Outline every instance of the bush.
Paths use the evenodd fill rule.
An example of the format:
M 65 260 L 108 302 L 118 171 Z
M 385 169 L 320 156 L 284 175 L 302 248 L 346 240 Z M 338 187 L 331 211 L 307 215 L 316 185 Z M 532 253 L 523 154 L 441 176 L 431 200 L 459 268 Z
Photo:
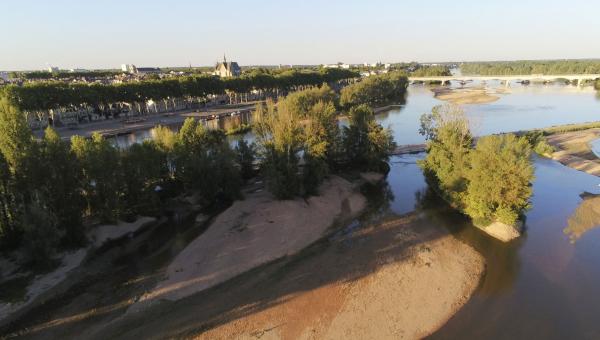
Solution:
M 547 143 L 546 138 L 543 131 L 539 130 L 535 130 L 527 133 L 523 136 L 528 142 L 532 148 L 534 152 L 535 152 L 539 155 L 543 156 L 552 154 L 555 150 L 554 147 Z

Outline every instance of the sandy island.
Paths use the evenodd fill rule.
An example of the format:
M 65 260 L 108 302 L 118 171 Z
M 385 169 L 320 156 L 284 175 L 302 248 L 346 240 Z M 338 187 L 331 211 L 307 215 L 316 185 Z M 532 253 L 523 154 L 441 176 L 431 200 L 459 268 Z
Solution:
M 364 196 L 354 191 L 353 184 L 337 176 L 333 176 L 320 187 L 320 195 L 302 199 L 278 201 L 273 199 L 272 195 L 266 191 L 251 194 L 242 201 L 237 201 L 229 208 L 218 216 L 208 230 L 188 245 L 173 261 L 169 266 L 166 273 L 167 279 L 162 282 L 152 291 L 144 295 L 132 309 L 136 310 L 149 301 L 155 299 L 177 300 L 211 287 L 258 266 L 282 257 L 296 253 L 322 237 L 326 230 L 332 226 L 338 218 L 354 218 L 367 206 Z
M 161 270 L 164 278 L 149 286 L 141 284 L 130 298 L 125 295 L 116 304 L 87 306 L 83 310 L 58 308 L 54 313 L 61 317 L 30 326 L 23 332 L 31 338 L 142 339 L 185 338 L 218 339 L 385 339 L 392 338 L 417 339 L 432 333 L 440 327 L 466 303 L 476 288 L 484 271 L 483 257 L 469 246 L 458 240 L 434 221 L 415 213 L 405 216 L 387 215 L 379 217 L 380 212 L 361 213 L 360 222 L 354 218 L 366 207 L 366 199 L 355 184 L 333 175 L 321 188 L 321 196 L 287 201 L 275 201 L 267 191 L 249 193 L 244 201 L 238 201 L 214 219 L 208 229 L 193 240 Z M 363 174 L 361 183 L 379 181 L 377 174 Z
M 157 338 L 242 339 L 417 339 L 432 333 L 440 327 L 466 303 L 476 288 L 484 271 L 484 260 L 480 254 L 431 220 L 412 214 L 358 227 L 356 223 L 330 237 L 326 243 L 316 243 L 294 255 L 250 269 L 271 259 L 298 251 L 322 235 L 334 215 L 325 216 L 322 211 L 342 212 L 349 203 L 339 204 L 354 196 L 350 183 L 335 177 L 323 192 L 323 196 L 307 202 L 297 201 L 273 202 L 265 193 L 246 198 L 252 203 L 237 202 L 217 219 L 207 232 L 196 239 L 174 260 L 167 270 L 169 277 L 154 290 L 158 301 L 128 312 L 120 318 L 91 333 L 85 334 L 86 338 Z M 226 279 L 245 270 L 250 270 L 230 280 Z M 364 203 L 356 196 L 357 207 Z M 178 287 L 172 291 L 166 287 Z
M 485 88 L 480 87 L 474 88 L 465 88 L 457 89 L 445 87 L 436 87 L 431 89 L 435 98 L 455 104 L 483 104 L 497 101 L 499 97 L 488 93 Z
M 587 173 L 596 176 L 600 176 L 600 160 L 592 151 L 589 144 L 596 139 L 600 138 L 600 127 L 578 131 L 551 134 L 547 139 L 548 143 L 557 149 L 551 156 L 551 158 L 567 166 Z
M 342 261 L 351 274 L 365 274 L 353 280 L 341 280 L 307 291 L 285 297 L 275 306 L 196 335 L 200 339 L 351 339 L 417 339 L 428 335 L 443 325 L 468 299 L 477 286 L 484 268 L 482 256 L 447 233 L 432 226 L 431 222 L 410 216 L 365 229 L 352 237 L 360 239 L 343 257 L 330 251 L 318 257 L 318 261 L 328 268 Z

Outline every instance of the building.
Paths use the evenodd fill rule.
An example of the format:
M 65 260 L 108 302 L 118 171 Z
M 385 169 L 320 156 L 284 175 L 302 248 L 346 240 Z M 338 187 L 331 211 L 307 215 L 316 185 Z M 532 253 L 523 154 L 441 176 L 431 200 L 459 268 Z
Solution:
M 10 77 L 9 72 L 1 71 L 0 74 L 0 79 L 1 79 L 6 82 L 8 82 Z
M 224 54 L 223 62 L 220 62 L 216 64 L 215 69 L 213 73 L 214 75 L 218 75 L 220 77 L 236 77 L 241 75 L 241 69 L 238 64 L 237 62 L 227 62 L 225 55 Z
M 324 63 L 323 68 L 333 68 L 346 69 L 350 69 L 350 65 L 348 64 L 340 63 L 336 63 L 338 64 L 325 64 Z
M 58 67 L 50 66 L 47 69 L 47 71 L 51 73 L 55 73 L 59 72 L 59 68 Z
M 147 67 L 141 67 L 139 68 L 132 64 L 122 64 L 121 66 L 121 70 L 128 73 L 133 74 L 143 75 L 148 74 L 157 74 L 161 73 L 161 69 L 159 68 Z
M 159 74 L 162 72 L 160 68 L 148 67 L 139 67 L 141 68 L 136 68 L 136 72 L 135 73 L 140 75 L 151 74 Z
M 132 74 L 137 72 L 135 65 L 131 64 L 122 64 L 121 67 L 121 69 L 123 72 L 132 73 Z

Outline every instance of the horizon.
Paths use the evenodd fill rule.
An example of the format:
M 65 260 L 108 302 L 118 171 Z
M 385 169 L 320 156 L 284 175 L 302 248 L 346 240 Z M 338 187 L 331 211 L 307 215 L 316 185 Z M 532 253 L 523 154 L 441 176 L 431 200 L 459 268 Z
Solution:
M 429 63 L 487 61 L 600 59 L 600 46 L 591 43 L 600 33 L 600 27 L 588 24 L 600 10 L 600 5 L 577 0 L 568 4 L 555 0 L 520 3 L 518 12 L 509 4 L 470 3 L 465 0 L 449 3 L 439 3 L 433 8 L 428 4 L 401 3 L 379 0 L 366 4 L 356 1 L 331 1 L 324 4 L 312 0 L 301 3 L 281 3 L 271 0 L 260 0 L 249 5 L 238 0 L 229 2 L 224 13 L 220 4 L 200 4 L 187 0 L 174 0 L 167 9 L 158 1 L 104 1 L 100 3 L 82 3 L 72 0 L 63 0 L 47 3 L 37 0 L 4 4 L 9 15 L 0 23 L 0 38 L 6 49 L 0 56 L 0 69 L 13 71 L 38 70 L 53 66 L 63 69 L 116 69 L 122 64 L 163 67 L 207 67 L 221 60 L 223 53 L 241 65 L 316 65 L 342 62 L 350 64 L 372 63 L 377 61 L 394 63 L 415 61 Z M 553 22 L 561 22 L 561 30 L 552 28 Z

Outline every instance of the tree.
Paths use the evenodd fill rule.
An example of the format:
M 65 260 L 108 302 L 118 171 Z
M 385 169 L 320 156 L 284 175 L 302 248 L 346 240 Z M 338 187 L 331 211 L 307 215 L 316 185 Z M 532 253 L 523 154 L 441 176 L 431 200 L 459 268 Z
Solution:
M 59 229 L 63 230 L 65 243 L 70 246 L 81 245 L 85 240 L 81 217 L 84 204 L 82 193 L 80 189 L 81 173 L 79 162 L 67 143 L 61 140 L 60 136 L 49 126 L 41 143 L 41 156 L 40 165 L 43 170 L 42 183 L 38 189 L 42 191 L 50 214 L 54 215 Z
M 476 148 L 469 155 L 470 166 L 465 173 L 468 184 L 466 194 L 466 205 L 465 212 L 474 219 L 476 223 L 488 224 L 493 221 L 497 221 L 514 226 L 521 213 L 530 207 L 529 200 L 532 193 L 531 184 L 533 177 L 533 167 L 530 161 L 531 147 L 525 138 L 519 138 L 512 134 L 507 135 L 482 137 L 478 140 Z
M 78 160 L 81 165 L 82 175 L 82 183 L 81 184 L 87 204 L 89 214 L 99 217 L 102 222 L 113 222 L 118 218 L 123 186 L 121 181 L 119 155 L 117 149 L 113 146 L 98 133 L 93 133 L 91 140 L 80 136 L 73 136 L 71 140 L 71 147 Z
M 14 182 L 11 173 L 9 169 L 9 165 L 1 152 L 0 155 L 0 249 L 4 249 L 11 245 L 14 246 L 18 243 L 18 239 L 20 235 L 21 229 L 20 223 L 21 215 L 18 204 L 18 194 L 15 190 Z
M 332 102 L 325 102 L 319 101 L 310 107 L 307 113 L 309 119 L 305 127 L 305 135 L 304 139 L 305 143 L 303 156 L 305 161 L 303 175 L 303 184 L 305 194 L 316 194 L 319 186 L 325 177 L 330 171 L 330 166 L 334 163 L 337 153 L 340 131 L 338 126 L 335 107 Z
M 287 199 L 299 194 L 301 181 L 298 170 L 299 156 L 303 142 L 303 135 L 297 115 L 285 105 L 281 105 L 275 108 L 273 101 L 268 100 L 266 111 L 261 104 L 257 105 L 254 126 L 263 161 L 262 168 L 265 173 L 269 190 L 279 199 Z
M 153 141 L 145 141 L 140 144 L 133 144 L 128 150 L 122 151 L 121 160 L 121 164 L 124 186 L 123 203 L 128 214 L 135 215 L 139 214 L 154 215 L 158 210 L 160 202 L 156 188 L 161 185 L 168 174 L 168 170 L 167 161 L 165 155 Z
M 385 171 L 389 169 L 386 163 L 395 146 L 390 129 L 385 129 L 375 121 L 373 110 L 364 104 L 352 108 L 349 113 L 350 125 L 344 128 L 344 144 L 346 152 L 350 165 L 364 171 Z
M 244 139 L 240 139 L 237 143 L 235 150 L 237 157 L 237 162 L 240 168 L 240 174 L 243 180 L 248 180 L 254 176 L 255 145 L 254 143 L 250 144 Z
M 33 164 L 32 154 L 34 154 L 34 140 L 30 129 L 21 111 L 10 102 L 6 96 L 0 96 L 0 151 L 4 156 L 13 175 L 17 176 L 19 189 L 24 190 L 31 175 Z
M 212 202 L 216 199 L 231 200 L 240 196 L 241 179 L 235 161 L 235 155 L 228 143 L 225 134 L 219 130 L 210 130 L 190 117 L 184 123 L 177 136 L 177 141 L 175 149 L 176 178 L 180 181 L 187 190 L 197 190 L 208 202 Z
M 458 106 L 447 105 L 433 107 L 432 113 L 421 116 L 421 133 L 427 138 L 427 156 L 419 164 L 431 178 L 435 179 L 437 185 L 441 189 L 441 193 L 453 203 L 459 207 L 463 207 L 463 197 L 467 182 L 465 177 L 465 173 L 468 167 L 468 156 L 472 143 L 472 137 L 469 127 L 469 122 L 464 113 Z

